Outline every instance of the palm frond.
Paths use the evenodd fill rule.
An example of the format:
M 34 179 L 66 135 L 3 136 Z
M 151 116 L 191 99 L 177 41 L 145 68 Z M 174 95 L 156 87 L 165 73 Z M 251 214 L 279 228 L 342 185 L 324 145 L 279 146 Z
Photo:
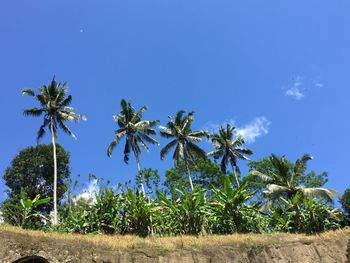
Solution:
M 235 148 L 235 150 L 239 153 L 243 154 L 252 155 L 253 153 L 253 151 L 249 149 L 245 148 Z
M 254 170 L 250 172 L 250 175 L 258 177 L 260 179 L 265 182 L 270 182 L 271 180 L 270 176 L 264 174 L 256 170 Z
M 220 154 L 222 154 L 223 151 L 220 149 L 216 149 L 218 150 L 211 151 L 207 153 L 207 156 L 214 156 Z
M 176 115 L 174 122 L 179 125 L 181 125 L 183 121 L 183 114 L 186 112 L 183 110 L 181 110 L 177 112 Z
M 22 89 L 21 91 L 22 95 L 26 95 L 33 96 L 34 98 L 35 94 L 34 91 L 31 89 Z
M 72 101 L 72 96 L 70 95 L 62 101 L 61 105 L 66 107 L 70 105 Z
M 130 140 L 127 136 L 125 145 L 124 150 L 124 161 L 127 165 L 128 164 L 130 151 Z
M 308 161 L 312 160 L 314 158 L 309 154 L 304 154 L 301 158 L 296 161 L 294 167 L 294 173 L 299 174 L 304 173 L 306 169 L 306 165 Z
M 203 139 L 198 137 L 192 136 L 188 136 L 186 137 L 189 141 L 196 142 L 201 142 L 202 140 Z
M 171 138 L 175 137 L 175 136 L 171 130 L 170 129 L 163 126 L 159 126 L 158 128 L 160 129 L 160 135 L 163 137 L 167 138 Z
M 109 146 L 107 150 L 107 154 L 110 158 L 112 155 L 112 153 L 114 149 L 118 144 L 123 136 L 126 134 L 126 130 L 124 129 L 120 129 L 118 133 L 116 134 L 114 139 Z
M 50 122 L 50 120 L 45 118 L 42 125 L 40 127 L 37 133 L 37 144 L 39 143 L 40 139 L 44 137 L 45 133 L 45 129 L 46 127 Z
M 47 110 L 43 108 L 32 108 L 30 109 L 25 109 L 23 112 L 24 115 L 27 116 L 36 116 L 34 117 L 40 116 Z
M 327 200 L 328 201 L 333 201 L 333 197 L 335 196 L 339 196 L 338 192 L 337 191 L 325 188 L 309 188 L 299 187 L 296 189 L 300 191 L 306 196 L 310 196 L 321 197 Z
M 140 121 L 142 117 L 142 115 L 148 108 L 149 107 L 145 105 L 141 107 L 133 116 L 130 121 L 134 123 L 136 123 Z
M 208 158 L 207 157 L 206 153 L 205 152 L 205 151 L 195 144 L 190 142 L 188 142 L 187 145 L 191 153 L 191 151 L 193 152 L 200 157 L 204 159 Z
M 274 184 L 270 184 L 266 186 L 267 190 L 268 191 L 265 191 L 266 194 L 272 196 L 276 196 L 280 195 L 284 193 L 286 193 L 290 190 L 287 187 Z
M 156 145 L 160 145 L 160 143 L 156 140 L 148 135 L 143 133 L 140 133 L 141 138 L 148 142 L 149 143 Z
M 160 156 L 161 160 L 163 160 L 170 150 L 177 144 L 177 140 L 176 139 L 172 141 L 167 144 L 166 146 L 161 149 Z
M 204 137 L 209 138 L 209 134 L 208 131 L 200 130 L 198 131 L 197 131 L 189 133 L 189 136 L 194 137 Z
M 149 148 L 146 144 L 142 139 L 140 136 L 141 135 L 137 135 L 135 139 L 136 143 L 140 144 L 146 151 L 149 151 Z
M 186 131 L 190 131 L 191 129 L 190 127 L 193 120 L 193 112 L 190 112 L 187 116 L 184 122 L 182 127 L 181 128 L 181 133 L 185 133 Z
M 75 139 L 77 139 L 77 137 L 75 135 L 62 120 L 61 118 L 57 118 L 58 125 L 59 125 L 62 130 L 71 136 Z

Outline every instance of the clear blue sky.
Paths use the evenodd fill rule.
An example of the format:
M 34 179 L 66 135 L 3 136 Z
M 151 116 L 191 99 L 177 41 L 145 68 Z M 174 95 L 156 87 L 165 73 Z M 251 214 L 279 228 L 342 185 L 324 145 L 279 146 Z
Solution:
M 107 158 L 106 149 L 112 138 L 116 126 L 111 117 L 118 111 L 121 98 L 130 99 L 137 108 L 146 103 L 150 108 L 143 117 L 150 119 L 160 119 L 164 125 L 168 116 L 180 109 L 195 110 L 194 128 L 214 128 L 226 121 L 234 122 L 249 139 L 249 146 L 255 153 L 251 158 L 256 160 L 271 153 L 284 154 L 293 161 L 304 153 L 311 153 L 315 158 L 308 167 L 319 172 L 328 171 L 330 180 L 327 186 L 341 192 L 350 185 L 348 168 L 350 143 L 349 101 L 350 97 L 350 2 L 345 0 L 333 1 L 300 0 L 288 1 L 179 0 L 173 1 L 163 0 L 107 1 L 75 0 L 49 1 L 45 0 L 27 1 L 12 0 L 0 2 L 0 73 L 1 87 L 0 108 L 2 115 L 0 134 L 0 166 L 1 174 L 20 150 L 36 143 L 36 132 L 42 120 L 22 116 L 22 110 L 36 105 L 33 99 L 20 94 L 21 88 L 28 87 L 36 89 L 49 82 L 54 74 L 58 80 L 67 81 L 74 106 L 88 117 L 88 121 L 69 125 L 78 137 L 77 141 L 65 135 L 60 135 L 58 140 L 71 154 L 72 175 L 81 174 L 84 179 L 90 172 L 116 183 L 135 177 L 136 167 L 133 158 L 128 167 L 122 162 L 121 149 L 117 148 L 112 159 Z M 158 168 L 162 175 L 165 168 L 173 165 L 170 157 L 164 161 L 159 160 L 159 148 L 153 147 L 149 153 L 144 153 L 141 160 L 143 167 Z M 0 200 L 5 199 L 4 184 L 0 181 Z M 42 142 L 51 143 L 48 135 Z M 203 143 L 203 147 L 209 150 L 211 145 Z

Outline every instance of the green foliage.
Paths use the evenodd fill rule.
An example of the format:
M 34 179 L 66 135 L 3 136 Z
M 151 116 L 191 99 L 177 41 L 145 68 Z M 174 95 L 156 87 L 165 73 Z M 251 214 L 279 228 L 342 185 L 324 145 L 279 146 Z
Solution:
M 91 200 L 80 199 L 75 201 L 72 207 L 65 213 L 66 217 L 63 218 L 58 230 L 69 232 L 75 232 L 84 234 L 89 233 L 95 233 L 112 234 L 120 231 L 121 225 L 121 220 L 119 212 L 122 208 L 122 194 L 117 194 L 111 189 L 106 187 L 101 190 L 99 194 L 97 194 L 95 203 L 91 203 Z
M 124 162 L 128 164 L 130 152 L 132 151 L 136 160 L 138 168 L 138 174 L 139 184 L 143 193 L 145 193 L 144 186 L 142 179 L 140 164 L 139 160 L 141 153 L 141 148 L 147 151 L 149 150 L 147 143 L 159 145 L 159 142 L 152 137 L 156 132 L 153 128 L 160 120 L 142 120 L 142 114 L 149 108 L 146 106 L 142 106 L 136 113 L 130 102 L 126 102 L 123 98 L 121 101 L 121 110 L 118 114 L 113 116 L 114 121 L 115 121 L 119 128 L 115 132 L 115 136 L 113 140 L 110 144 L 107 150 L 107 154 L 110 158 L 114 149 L 119 143 L 122 138 L 125 137 L 124 156 Z
M 137 191 L 133 191 L 129 188 L 124 191 L 115 191 L 106 187 L 97 194 L 95 203 L 82 200 L 76 200 L 72 208 L 61 221 L 59 230 L 67 232 L 117 234 L 134 234 L 144 237 L 150 235 L 170 236 L 175 235 L 229 234 L 236 233 L 256 233 L 280 231 L 285 232 L 316 233 L 340 227 L 341 215 L 340 211 L 331 207 L 322 199 L 316 199 L 311 197 L 303 197 L 299 192 L 289 200 L 280 196 L 278 204 L 263 213 L 259 203 L 251 202 L 255 193 L 251 191 L 249 185 L 243 184 L 236 188 L 229 177 L 225 177 L 222 189 L 215 188 L 211 190 L 195 187 L 193 191 L 177 190 L 178 195 L 167 196 L 165 192 L 158 190 L 156 198 L 152 199 Z
M 12 161 L 10 166 L 5 171 L 3 178 L 8 188 L 8 200 L 3 204 L 5 205 L 19 202 L 21 192 L 24 192 L 29 199 L 33 199 L 38 195 L 45 197 L 51 197 L 53 190 L 53 173 L 54 167 L 53 162 L 52 145 L 45 145 L 41 144 L 34 147 L 31 146 L 19 152 Z M 70 165 L 69 154 L 58 143 L 56 146 L 58 160 L 57 165 L 58 176 L 57 185 L 57 196 L 59 202 L 62 199 L 67 189 L 66 185 L 70 175 Z M 40 211 L 47 214 L 53 209 L 53 205 L 52 201 L 40 206 Z
M 150 194 L 155 193 L 156 190 L 158 190 L 160 182 L 160 177 L 158 172 L 159 171 L 154 169 L 148 168 L 144 168 L 146 169 L 142 169 L 139 174 L 136 178 L 136 184 L 139 185 L 143 182 L 144 182 L 146 187 L 147 187 L 145 191 L 146 195 L 152 195 Z
M 142 194 L 138 192 L 134 193 L 130 188 L 124 195 L 124 201 L 123 208 L 121 211 L 122 222 L 122 226 L 121 233 L 124 234 L 134 234 L 142 236 L 146 236 L 150 234 L 152 230 L 152 221 L 151 216 L 153 213 L 153 204 L 149 200 L 149 199 Z
M 235 127 L 227 123 L 226 128 L 221 127 L 218 133 L 210 136 L 212 142 L 215 150 L 208 153 L 209 156 L 213 156 L 215 160 L 221 159 L 221 168 L 222 172 L 226 174 L 227 165 L 231 164 L 237 185 L 239 187 L 239 183 L 238 179 L 237 174 L 240 174 L 240 170 L 238 164 L 238 159 L 249 160 L 246 156 L 254 153 L 249 149 L 241 147 L 245 142 L 243 137 L 240 135 L 234 137 L 234 133 Z
M 340 210 L 326 205 L 324 199 L 315 199 L 310 196 L 305 198 L 301 193 L 298 193 L 288 200 L 281 197 L 280 200 L 280 206 L 274 210 L 271 210 L 270 226 L 276 231 L 306 233 L 311 234 L 340 228 L 342 215 Z
M 54 77 L 49 85 L 43 85 L 40 89 L 39 94 L 35 94 L 33 90 L 27 89 L 23 89 L 22 94 L 34 97 L 39 104 L 40 104 L 40 108 L 32 108 L 24 110 L 24 115 L 27 116 L 39 117 L 43 115 L 44 119 L 42 124 L 39 129 L 37 135 L 38 142 L 45 134 L 45 128 L 49 128 L 52 136 L 57 137 L 58 135 L 57 131 L 58 127 L 62 129 L 65 133 L 70 134 L 73 138 L 77 138 L 75 136 L 66 124 L 67 121 L 71 121 L 86 120 L 86 116 L 76 113 L 74 108 L 71 107 L 72 97 L 71 95 L 67 95 L 68 91 L 67 83 L 61 83 L 56 81 Z
M 24 192 L 20 196 L 19 202 L 15 203 L 13 199 L 5 201 L 1 208 L 2 214 L 6 223 L 7 223 L 25 228 L 37 229 L 43 227 L 43 224 L 49 223 L 49 217 L 44 215 L 40 213 L 38 208 L 43 205 L 49 202 L 50 198 L 40 199 L 40 195 L 38 195 L 33 199 L 28 198 Z
M 257 170 L 250 171 L 250 178 L 256 178 L 259 184 L 255 184 L 255 188 L 263 185 L 267 189 L 263 192 L 269 201 L 273 202 L 280 197 L 283 197 L 289 199 L 298 193 L 300 193 L 305 196 L 312 196 L 321 197 L 331 202 L 334 195 L 338 195 L 336 191 L 330 189 L 317 187 L 310 187 L 300 184 L 307 181 L 312 185 L 317 185 L 317 182 L 320 178 L 315 178 L 315 173 L 305 174 L 307 168 L 306 163 L 313 158 L 308 154 L 304 155 L 293 164 L 284 157 L 285 156 L 279 157 L 273 154 L 269 158 L 270 165 L 264 167 L 264 172 Z M 321 179 L 326 176 L 324 173 L 321 178 Z M 312 182 L 311 179 L 315 179 Z M 266 161 L 264 161 L 265 165 Z
M 223 189 L 214 189 L 214 195 L 211 202 L 211 207 L 213 208 L 215 217 L 214 232 L 222 234 L 231 234 L 237 232 L 241 233 L 252 232 L 262 232 L 260 221 L 263 216 L 258 210 L 257 205 L 249 205 L 247 202 L 251 200 L 255 193 L 249 191 L 249 186 L 246 184 L 242 184 L 238 187 L 234 188 L 230 179 L 226 176 L 224 183 Z
M 340 202 L 345 213 L 346 218 L 345 219 L 345 224 L 350 225 L 350 188 L 348 188 L 348 190 L 347 188 L 342 196 L 341 195 Z
M 159 126 L 160 130 L 160 135 L 163 137 L 171 140 L 168 144 L 161 149 L 160 156 L 162 161 L 171 149 L 175 148 L 173 155 L 173 159 L 175 168 L 178 166 L 180 161 L 182 161 L 185 163 L 187 170 L 189 183 L 192 191 L 194 188 L 191 175 L 189 164 L 194 162 L 197 157 L 205 159 L 207 158 L 206 153 L 195 143 L 201 142 L 203 137 L 209 137 L 208 132 L 203 130 L 196 131 L 192 131 L 191 124 L 192 126 L 194 112 L 190 112 L 184 117 L 185 111 L 182 110 L 177 112 L 175 119 L 170 118 L 170 121 L 166 125 L 166 127 L 162 126 Z
M 209 203 L 206 199 L 206 190 L 195 187 L 190 193 L 185 190 L 176 190 L 179 192 L 179 196 L 176 200 L 169 198 L 162 192 L 158 192 L 158 201 L 160 206 L 162 222 L 161 226 L 168 225 L 168 232 L 175 235 L 182 234 L 188 234 L 195 235 L 209 233 L 211 232 L 210 225 L 210 221 L 212 214 Z
M 198 186 L 204 189 L 212 189 L 213 187 L 218 188 L 222 188 L 224 181 L 225 176 L 222 172 L 219 165 L 215 163 L 209 159 L 196 158 L 194 162 L 189 164 L 189 166 L 193 180 L 193 184 Z M 165 180 L 164 185 L 169 192 L 176 196 L 179 193 L 174 189 L 181 189 L 183 188 L 188 189 L 190 185 L 188 179 L 187 180 L 188 173 L 186 165 L 184 161 L 180 161 L 177 167 L 166 170 L 165 175 Z

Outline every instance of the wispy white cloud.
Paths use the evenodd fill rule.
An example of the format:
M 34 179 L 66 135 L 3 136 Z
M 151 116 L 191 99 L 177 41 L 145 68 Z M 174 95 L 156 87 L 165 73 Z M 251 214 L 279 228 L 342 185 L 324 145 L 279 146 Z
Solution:
M 297 100 L 301 100 L 305 95 L 304 94 L 304 83 L 303 79 L 299 76 L 297 76 L 294 80 L 292 86 L 288 88 L 287 89 L 285 93 L 286 96 L 290 96 Z
M 229 124 L 236 127 L 235 131 L 235 135 L 241 135 L 245 140 L 248 144 L 253 143 L 255 142 L 257 138 L 261 137 L 268 134 L 269 132 L 270 121 L 266 118 L 266 117 L 262 116 L 261 117 L 257 117 L 248 123 L 242 126 L 240 126 L 236 124 L 235 120 L 231 119 L 227 120 L 220 124 L 210 122 L 206 124 L 204 129 L 209 131 L 210 133 L 214 133 L 218 132 L 220 128 L 226 126 L 224 125 Z
M 305 96 L 303 92 L 297 87 L 293 87 L 289 89 L 288 89 L 285 94 L 287 96 L 291 96 L 295 98 L 296 100 L 300 100 Z
M 320 77 L 316 77 L 312 79 L 308 79 L 300 76 L 298 76 L 294 78 L 293 82 L 290 86 L 282 88 L 287 91 L 285 91 L 285 96 L 289 96 L 294 98 L 296 100 L 300 100 L 304 98 L 307 91 L 313 88 L 320 88 L 324 87 L 324 84 L 320 81 Z
M 74 198 L 74 202 L 80 199 L 83 199 L 89 202 L 94 203 L 96 200 L 96 194 L 98 194 L 100 190 L 99 184 L 97 179 L 92 179 L 94 180 L 91 180 L 87 188 L 82 189 L 80 193 Z
M 270 121 L 268 121 L 266 117 L 257 117 L 252 121 L 242 127 L 238 127 L 237 130 L 237 134 L 241 135 L 245 140 L 248 143 L 254 143 L 257 138 L 268 134 L 269 131 Z

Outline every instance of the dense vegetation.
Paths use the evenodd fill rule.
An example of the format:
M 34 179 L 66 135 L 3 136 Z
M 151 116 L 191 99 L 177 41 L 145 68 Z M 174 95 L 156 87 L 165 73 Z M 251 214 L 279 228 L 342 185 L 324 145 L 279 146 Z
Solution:
M 128 163 L 131 153 L 136 160 L 138 172 L 134 184 L 126 183 L 116 187 L 99 180 L 99 192 L 89 198 L 74 196 L 70 180 L 69 155 L 56 142 L 58 128 L 75 137 L 64 122 L 75 121 L 86 118 L 76 113 L 70 106 L 72 99 L 67 93 L 66 84 L 57 83 L 54 78 L 50 85 L 41 87 L 39 95 L 30 90 L 23 90 L 24 94 L 31 95 L 39 102 L 41 107 L 24 110 L 25 115 L 44 116 L 43 123 L 38 132 L 38 141 L 45 133 L 45 127 L 50 130 L 52 141 L 52 146 L 41 145 L 30 147 L 20 152 L 6 171 L 3 177 L 9 189 L 8 198 L 1 206 L 2 215 L 6 223 L 29 228 L 81 233 L 132 234 L 143 236 L 154 235 L 215 234 L 280 232 L 315 233 L 342 227 L 349 223 L 349 190 L 341 197 L 344 212 L 334 206 L 334 198 L 338 197 L 338 192 L 322 187 L 328 180 L 328 173 L 318 174 L 314 171 L 307 172 L 307 163 L 313 158 L 307 153 L 294 162 L 288 161 L 285 156 L 272 155 L 257 161 L 252 161 L 247 157 L 253 154 L 252 150 L 244 147 L 244 138 L 235 132 L 235 127 L 228 125 L 220 128 L 216 134 L 210 134 L 204 130 L 193 131 L 192 126 L 194 119 L 194 112 L 179 111 L 163 126 L 159 126 L 161 136 L 170 140 L 160 151 L 160 160 L 172 151 L 174 166 L 166 171 L 163 183 L 157 170 L 149 168 L 141 169 L 140 158 L 143 150 L 149 150 L 148 144 L 160 145 L 155 138 L 157 134 L 155 126 L 160 120 L 143 120 L 143 113 L 148 109 L 145 105 L 136 112 L 129 101 L 121 100 L 121 111 L 114 116 L 117 127 L 114 138 L 106 152 L 111 157 L 114 148 L 124 139 L 124 162 Z M 214 150 L 207 154 L 198 144 L 204 138 L 210 139 Z M 238 160 L 248 161 L 249 172 L 246 176 L 242 176 Z M 49 213 L 53 208 L 53 221 L 49 220 Z

